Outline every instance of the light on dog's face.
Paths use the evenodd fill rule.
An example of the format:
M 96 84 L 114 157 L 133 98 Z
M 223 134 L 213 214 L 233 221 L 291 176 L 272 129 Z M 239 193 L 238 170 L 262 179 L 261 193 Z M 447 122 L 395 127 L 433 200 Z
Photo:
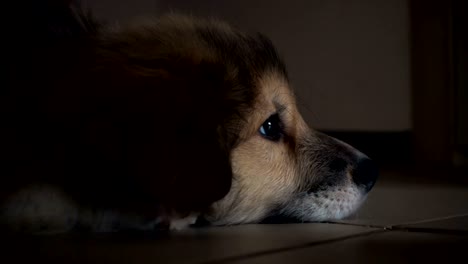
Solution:
M 376 172 L 371 161 L 364 155 L 347 144 L 312 130 L 306 125 L 298 111 L 294 97 L 285 79 L 277 74 L 272 74 L 259 81 L 260 93 L 255 110 L 248 118 L 246 126 L 243 130 L 242 141 L 231 153 L 231 160 L 234 176 L 231 189 L 227 196 L 213 205 L 211 214 L 207 214 L 207 220 L 217 225 L 260 222 L 281 215 L 293 221 L 321 221 L 338 219 L 348 216 L 357 210 L 375 181 Z

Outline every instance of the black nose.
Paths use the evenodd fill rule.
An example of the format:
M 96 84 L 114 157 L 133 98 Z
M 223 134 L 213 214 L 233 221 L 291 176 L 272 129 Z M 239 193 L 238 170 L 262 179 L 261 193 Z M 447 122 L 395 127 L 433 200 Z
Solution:
M 366 157 L 360 159 L 352 173 L 353 180 L 356 184 L 364 187 L 366 192 L 370 191 L 374 185 L 376 181 L 378 175 L 378 171 L 377 167 L 374 162 L 370 159 Z

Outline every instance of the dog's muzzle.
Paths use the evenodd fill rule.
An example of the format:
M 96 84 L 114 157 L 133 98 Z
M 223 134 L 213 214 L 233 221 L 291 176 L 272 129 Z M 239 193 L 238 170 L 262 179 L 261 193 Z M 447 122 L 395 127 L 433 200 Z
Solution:
M 309 187 L 308 193 L 313 193 L 324 188 L 324 186 L 332 187 L 342 185 L 346 178 L 351 179 L 353 183 L 366 193 L 372 189 L 378 177 L 378 170 L 375 162 L 366 155 L 348 144 L 335 138 L 319 132 L 315 134 L 319 139 L 318 143 L 311 143 L 311 153 L 306 152 L 306 156 L 311 156 L 317 159 L 313 162 L 320 164 L 314 173 L 319 176 L 313 184 Z

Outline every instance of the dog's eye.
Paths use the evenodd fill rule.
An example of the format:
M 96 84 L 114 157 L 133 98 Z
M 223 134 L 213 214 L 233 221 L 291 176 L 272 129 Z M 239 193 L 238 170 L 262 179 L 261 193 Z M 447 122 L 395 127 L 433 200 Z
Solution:
M 264 137 L 268 139 L 273 141 L 277 141 L 281 138 L 283 134 L 283 130 L 282 126 L 281 121 L 278 114 L 273 114 L 263 123 L 259 129 L 259 133 Z

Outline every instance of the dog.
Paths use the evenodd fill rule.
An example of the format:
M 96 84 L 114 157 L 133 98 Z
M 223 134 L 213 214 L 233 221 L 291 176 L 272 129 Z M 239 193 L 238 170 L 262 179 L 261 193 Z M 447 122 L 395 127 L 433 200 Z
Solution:
M 83 230 L 94 232 L 113 232 L 127 229 L 149 231 L 161 228 L 179 229 L 201 222 L 217 226 L 280 221 L 295 222 L 328 221 L 347 217 L 358 209 L 377 179 L 377 168 L 371 159 L 351 146 L 310 128 L 300 115 L 294 93 L 289 84 L 285 65 L 271 41 L 262 34 L 247 34 L 219 20 L 172 14 L 155 19 L 147 18 L 119 27 L 100 26 L 81 9 L 72 7 L 67 1 L 39 1 L 40 8 L 25 14 L 29 18 L 7 37 L 12 41 L 8 58 L 8 82 L 1 96 L 0 113 L 3 124 L 0 134 L 0 173 L 2 177 L 0 222 L 9 230 L 37 233 L 55 233 Z

